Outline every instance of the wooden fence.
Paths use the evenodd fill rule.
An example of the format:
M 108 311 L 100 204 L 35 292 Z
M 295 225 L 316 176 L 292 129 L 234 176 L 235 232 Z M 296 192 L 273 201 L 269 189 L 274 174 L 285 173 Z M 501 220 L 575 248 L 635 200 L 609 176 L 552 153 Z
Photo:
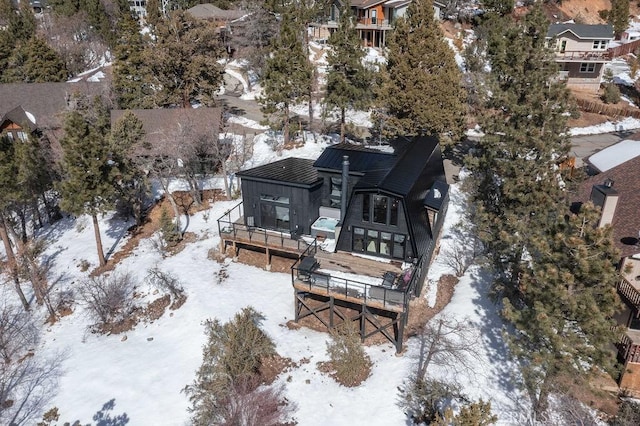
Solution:
M 636 109 L 604 104 L 601 102 L 577 98 L 576 102 L 579 108 L 584 111 L 606 115 L 614 118 L 619 117 L 631 117 L 640 119 L 640 110 Z
M 626 55 L 630 53 L 633 53 L 636 49 L 640 48 L 640 39 L 614 47 L 608 49 L 608 52 L 611 58 L 614 58 Z

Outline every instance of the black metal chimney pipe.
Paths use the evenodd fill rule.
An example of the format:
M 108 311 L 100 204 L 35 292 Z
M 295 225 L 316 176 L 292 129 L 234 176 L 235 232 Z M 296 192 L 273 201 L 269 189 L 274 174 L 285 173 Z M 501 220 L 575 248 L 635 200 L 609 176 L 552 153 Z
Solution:
M 347 205 L 348 180 L 349 170 L 349 158 L 346 154 L 343 158 L 342 169 L 341 192 L 341 209 L 340 222 L 343 223 L 346 215 Z

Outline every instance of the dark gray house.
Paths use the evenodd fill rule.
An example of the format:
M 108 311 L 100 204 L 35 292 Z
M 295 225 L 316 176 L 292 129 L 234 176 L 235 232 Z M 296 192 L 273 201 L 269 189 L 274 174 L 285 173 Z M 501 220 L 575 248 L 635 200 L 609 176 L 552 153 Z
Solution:
M 426 254 L 430 260 L 435 240 L 441 227 L 448 201 L 448 193 L 441 153 L 437 139 L 423 137 L 411 140 L 403 139 L 396 141 L 395 153 L 387 153 L 350 144 L 338 144 L 327 148 L 316 161 L 296 158 L 289 158 L 240 172 L 243 200 L 245 225 L 287 232 L 295 236 L 306 234 L 317 235 L 321 228 L 337 238 L 336 250 L 359 253 L 410 262 Z M 323 222 L 323 226 L 315 226 L 319 220 Z
M 291 233 L 293 235 L 310 234 L 310 227 L 318 217 L 318 212 L 321 205 L 321 198 L 323 182 L 313 164 L 313 160 L 294 158 L 288 158 L 237 173 L 241 180 L 243 198 L 245 225 Z
M 327 147 L 317 160 L 288 158 L 237 173 L 241 180 L 242 202 L 226 212 L 218 221 L 222 252 L 231 246 L 236 256 L 241 248 L 265 253 L 268 270 L 273 254 L 297 258 L 291 269 L 291 276 L 295 299 L 295 322 L 312 315 L 329 329 L 347 321 L 358 321 L 361 340 L 379 332 L 396 346 L 396 352 L 402 352 L 404 329 L 408 320 L 411 299 L 420 294 L 444 219 L 449 199 L 449 187 L 446 183 L 441 153 L 437 139 L 423 137 L 411 139 L 403 138 L 394 141 L 394 153 L 382 152 L 357 145 L 339 144 Z M 335 241 L 335 249 L 331 251 L 332 244 L 321 244 L 328 239 Z M 309 235 L 316 238 L 298 238 L 303 235 Z

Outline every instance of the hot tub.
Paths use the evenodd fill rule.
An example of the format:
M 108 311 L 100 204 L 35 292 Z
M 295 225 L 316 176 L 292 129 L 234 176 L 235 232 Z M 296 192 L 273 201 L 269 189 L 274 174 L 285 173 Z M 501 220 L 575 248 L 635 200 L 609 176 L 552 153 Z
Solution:
M 320 216 L 311 226 L 311 235 L 317 238 L 317 237 L 329 239 L 335 239 L 335 228 L 338 223 L 338 219 L 322 216 Z

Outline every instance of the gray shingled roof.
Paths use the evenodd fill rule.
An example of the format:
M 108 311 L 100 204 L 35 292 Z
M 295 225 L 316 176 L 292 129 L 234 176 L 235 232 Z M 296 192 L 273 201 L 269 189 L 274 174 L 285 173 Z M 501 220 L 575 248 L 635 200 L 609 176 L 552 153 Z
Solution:
M 241 178 L 261 181 L 285 183 L 291 186 L 301 186 L 308 187 L 322 182 L 318 175 L 317 171 L 313 165 L 313 160 L 291 157 L 236 173 Z
M 132 112 L 142 122 L 145 133 L 145 143 L 151 146 L 151 154 L 163 154 L 158 147 L 158 141 L 176 138 L 184 128 L 183 134 L 191 134 L 194 138 L 204 135 L 210 135 L 213 141 L 218 139 L 222 109 L 202 107 L 194 109 L 189 108 L 157 109 L 115 110 L 111 110 L 111 121 L 112 125 L 128 111 Z M 139 154 L 147 154 L 150 152 L 141 150 Z
M 613 39 L 614 37 L 613 26 L 606 24 L 592 25 L 586 24 L 564 23 L 558 24 L 550 24 L 547 35 L 549 38 L 558 36 L 566 31 L 570 31 L 578 37 L 582 39 Z
M 62 113 L 68 110 L 68 102 L 71 96 L 76 93 L 81 93 L 91 96 L 95 96 L 108 93 L 108 84 L 101 82 L 81 82 L 77 83 L 24 83 L 0 84 L 0 116 L 19 107 L 30 113 L 35 117 L 39 129 L 56 129 L 62 126 Z

